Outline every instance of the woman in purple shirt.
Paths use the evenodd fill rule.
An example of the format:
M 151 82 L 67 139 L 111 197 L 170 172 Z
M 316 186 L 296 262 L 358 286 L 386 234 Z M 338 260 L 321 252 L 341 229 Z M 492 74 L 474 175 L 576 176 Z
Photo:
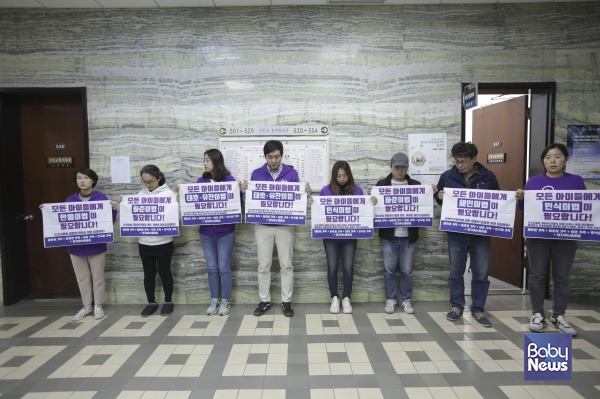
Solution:
M 343 276 L 343 286 L 342 305 L 343 313 L 350 314 L 353 310 L 350 301 L 350 297 L 352 292 L 353 276 L 353 267 L 354 257 L 357 245 L 357 239 L 323 239 L 323 243 L 327 259 L 328 269 L 328 283 L 332 302 L 330 308 L 330 313 L 337 314 L 340 310 L 340 304 L 338 290 L 338 260 L 341 252 Z M 350 166 L 346 161 L 338 161 L 333 165 L 330 184 L 322 188 L 319 196 L 352 195 L 363 195 L 363 190 L 355 184 Z M 370 197 L 374 204 L 378 203 L 375 197 Z
M 72 321 L 80 321 L 87 315 L 93 312 L 94 318 L 98 320 L 104 317 L 102 305 L 105 299 L 105 281 L 104 272 L 107 247 L 106 243 L 99 243 L 95 244 L 88 244 L 68 246 L 67 250 L 70 255 L 84 306 L 72 319 Z M 85 167 L 76 171 L 72 178 L 80 190 L 68 197 L 65 202 L 105 201 L 109 199 L 103 193 L 94 189 L 98 181 L 98 175 L 91 169 Z M 113 223 L 116 219 L 117 204 L 111 200 L 111 206 L 113 210 Z M 93 309 L 92 302 L 95 305 Z
M 206 312 L 210 316 L 218 313 L 221 316 L 229 314 L 232 288 L 231 267 L 231 260 L 235 238 L 235 224 L 226 224 L 222 225 L 204 225 L 199 228 L 200 240 L 208 270 L 208 279 L 211 297 L 211 303 Z M 197 181 L 197 183 L 206 183 L 230 181 L 236 181 L 225 166 L 222 153 L 216 149 L 210 149 L 204 153 L 204 173 Z M 222 291 L 219 297 L 219 287 Z M 238 182 L 239 187 L 242 182 Z
M 526 246 L 529 259 L 529 289 L 533 315 L 529 324 L 529 329 L 534 332 L 544 332 L 546 321 L 544 310 L 545 282 L 548 271 L 548 262 L 552 261 L 552 276 L 554 285 L 553 294 L 553 314 L 550 320 L 550 325 L 562 332 L 576 335 L 576 331 L 572 328 L 565 318 L 569 294 L 569 276 L 577 248 L 577 240 L 552 239 L 526 238 Z M 541 156 L 541 161 L 545 168 L 546 173 L 529 178 L 523 191 L 518 189 L 516 195 L 519 209 L 524 210 L 524 190 L 587 190 L 583 180 L 580 176 L 564 172 L 568 156 L 567 148 L 561 144 L 553 143 L 544 149 Z

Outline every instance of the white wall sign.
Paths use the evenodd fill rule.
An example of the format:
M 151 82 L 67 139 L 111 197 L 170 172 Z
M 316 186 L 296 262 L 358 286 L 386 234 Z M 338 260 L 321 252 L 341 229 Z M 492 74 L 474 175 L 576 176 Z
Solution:
M 250 180 L 252 171 L 263 166 L 266 162 L 263 152 L 264 144 L 271 139 L 281 141 L 284 148 L 283 163 L 292 166 L 298 173 L 300 181 L 308 182 L 313 190 L 318 192 L 321 188 L 329 183 L 329 141 L 327 137 L 271 137 L 267 138 L 263 137 L 257 138 L 243 137 L 245 138 L 219 138 L 219 147 L 224 157 L 226 166 L 236 180 Z

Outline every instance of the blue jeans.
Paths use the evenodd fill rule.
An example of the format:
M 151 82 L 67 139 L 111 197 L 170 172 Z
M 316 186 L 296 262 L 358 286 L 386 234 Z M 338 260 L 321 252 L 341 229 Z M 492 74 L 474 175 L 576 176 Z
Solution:
M 331 297 L 337 296 L 340 298 L 338 294 L 338 259 L 341 252 L 343 275 L 343 293 L 342 298 L 348 297 L 352 294 L 353 272 L 353 264 L 355 253 L 357 246 L 357 239 L 351 239 L 337 240 L 329 239 L 323 239 L 324 248 L 326 253 L 328 268 L 328 281 Z
M 200 238 L 201 244 L 207 264 L 209 285 L 211 298 L 215 298 L 230 299 L 232 290 L 231 261 L 235 239 L 235 233 L 233 232 L 224 236 L 218 238 L 214 238 L 200 234 Z M 219 296 L 219 286 L 221 289 L 221 296 Z
M 412 272 L 412 268 L 415 249 L 415 243 L 409 244 L 409 237 L 397 237 L 391 240 L 380 238 L 383 254 L 384 274 L 385 294 L 387 299 L 392 299 L 396 300 L 396 295 L 400 303 L 412 298 L 412 285 L 413 279 Z M 396 272 L 399 267 L 400 271 L 400 285 L 397 284 L 397 279 Z
M 463 310 L 465 305 L 464 286 L 464 274 L 466 269 L 467 253 L 470 255 L 470 263 L 472 276 L 471 289 L 471 295 L 472 301 L 471 310 L 472 314 L 483 313 L 490 283 L 488 279 L 488 273 L 490 254 L 490 237 L 459 233 L 447 232 L 448 249 L 450 261 L 450 276 L 448 280 L 450 291 L 450 301 L 452 306 Z

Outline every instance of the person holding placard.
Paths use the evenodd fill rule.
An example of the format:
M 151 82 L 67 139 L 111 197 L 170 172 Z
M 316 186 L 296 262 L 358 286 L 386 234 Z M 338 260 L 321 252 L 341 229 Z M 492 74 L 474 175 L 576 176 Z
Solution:
M 327 275 L 329 288 L 332 301 L 330 308 L 330 313 L 337 314 L 340 312 L 340 303 L 338 291 L 338 261 L 341 253 L 343 277 L 343 293 L 341 302 L 343 313 L 348 314 L 353 312 L 350 300 L 352 291 L 353 277 L 353 266 L 354 258 L 357 246 L 357 239 L 323 239 L 323 243 L 327 259 L 328 269 Z M 330 184 L 322 188 L 320 192 L 320 196 L 356 195 L 363 195 L 363 190 L 355 184 L 350 165 L 344 161 L 338 161 L 333 165 Z M 370 199 L 376 203 L 376 199 L 373 197 Z M 312 197 L 308 202 L 312 205 Z
M 544 309 L 545 283 L 549 269 L 548 264 L 550 260 L 552 264 L 553 294 L 553 312 L 550 322 L 551 326 L 564 333 L 569 333 L 575 336 L 576 332 L 565 318 L 569 294 L 569 277 L 577 249 L 577 240 L 556 239 L 526 238 L 526 247 L 529 259 L 529 282 L 528 286 L 533 314 L 528 327 L 533 332 L 544 332 L 546 321 Z M 523 190 L 517 190 L 516 195 L 519 209 L 524 210 L 524 190 L 587 190 L 582 177 L 564 172 L 569 157 L 567 148 L 561 144 L 553 143 L 546 147 L 541 154 L 541 161 L 546 173 L 529 178 Z
M 96 320 L 102 319 L 105 315 L 102 306 L 105 299 L 105 279 L 104 272 L 107 247 L 106 243 L 75 245 L 67 247 L 79 287 L 84 307 L 72 317 L 72 321 L 80 321 L 87 315 L 93 313 Z M 109 199 L 102 193 L 95 189 L 98 181 L 98 176 L 92 169 L 85 167 L 76 171 L 72 180 L 78 185 L 79 191 L 68 197 L 65 202 L 105 201 Z M 117 204 L 111 201 L 113 217 L 113 223 L 116 219 Z M 43 209 L 43 203 L 39 209 Z
M 149 304 L 144 308 L 141 314 L 142 317 L 148 317 L 154 313 L 158 308 L 155 297 L 155 282 L 157 271 L 162 281 L 165 297 L 165 301 L 160 312 L 162 316 L 166 316 L 172 313 L 174 309 L 174 305 L 172 301 L 172 296 L 174 288 L 174 282 L 171 270 L 171 261 L 174 250 L 173 240 L 172 236 L 149 236 L 145 237 L 138 237 L 139 247 L 139 252 L 142 262 L 144 273 L 144 286 L 147 298 Z M 176 200 L 176 195 L 168 186 L 164 175 L 156 165 L 146 165 L 141 169 L 140 174 L 144 187 L 138 194 L 138 196 L 169 196 Z M 122 196 L 119 196 L 118 203 L 122 202 Z
M 416 242 L 419 238 L 418 227 L 398 227 L 394 228 L 379 228 L 379 234 L 383 255 L 385 293 L 387 298 L 384 311 L 390 314 L 394 313 L 399 303 L 405 313 L 414 314 L 414 309 L 411 301 L 412 295 L 412 284 L 413 280 L 412 269 Z M 421 185 L 419 181 L 413 179 L 408 175 L 409 159 L 404 153 L 396 153 L 391 159 L 390 165 L 391 173 L 385 178 L 378 181 L 376 186 L 388 186 Z M 396 273 L 400 269 L 400 280 L 398 285 Z M 368 187 L 368 194 L 371 194 L 372 187 Z
M 271 283 L 271 269 L 274 245 L 276 245 L 280 264 L 282 310 L 285 317 L 293 316 L 294 312 L 291 302 L 293 290 L 293 244 L 295 237 L 295 229 L 293 225 L 255 224 L 255 235 L 257 243 L 258 261 L 258 281 L 260 302 L 254 312 L 254 316 L 263 316 L 271 307 L 270 287 Z M 251 181 L 280 182 L 299 182 L 298 172 L 292 166 L 283 164 L 282 159 L 284 150 L 281 142 L 277 140 L 269 140 L 264 145 L 263 152 L 267 162 L 261 167 L 253 171 L 251 175 Z M 245 193 L 248 187 L 247 181 L 243 181 L 242 192 Z M 306 192 L 310 195 L 312 191 L 306 182 Z
M 231 261 L 235 239 L 235 224 L 223 224 L 221 225 L 201 225 L 199 229 L 200 239 L 208 270 L 208 279 L 211 297 L 211 303 L 206 312 L 209 316 L 217 314 L 221 316 L 229 314 L 230 308 L 230 301 L 232 294 Z M 225 166 L 222 153 L 216 149 L 210 149 L 204 153 L 204 167 L 205 171 L 202 176 L 198 178 L 197 183 L 230 182 L 236 181 Z M 222 291 L 219 297 L 219 287 Z M 237 183 L 241 188 L 241 182 Z
M 451 310 L 447 313 L 446 318 L 451 321 L 457 321 L 462 315 L 465 306 L 464 283 L 464 273 L 466 268 L 467 254 L 470 254 L 470 265 L 472 273 L 471 292 L 472 303 L 471 308 L 472 317 L 483 327 L 491 327 L 491 323 L 484 314 L 484 309 L 490 283 L 488 279 L 488 275 L 490 252 L 490 237 L 466 233 L 447 232 L 447 238 L 450 263 L 450 276 L 448 280 L 450 291 Z M 454 160 L 454 166 L 442 174 L 437 185 L 433 187 L 434 198 L 438 204 L 442 205 L 444 196 L 444 189 L 449 188 L 492 190 L 501 190 L 494 174 L 477 161 L 478 150 L 476 146 L 469 142 L 459 142 L 453 146 L 451 153 Z

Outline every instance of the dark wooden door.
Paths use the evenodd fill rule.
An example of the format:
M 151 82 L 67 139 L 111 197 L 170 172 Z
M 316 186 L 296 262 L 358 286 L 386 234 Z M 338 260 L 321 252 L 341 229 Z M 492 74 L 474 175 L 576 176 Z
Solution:
M 473 142 L 477 147 L 479 152 L 477 157 L 478 161 L 493 172 L 497 177 L 501 190 L 515 191 L 525 186 L 525 177 L 527 141 L 527 119 L 526 115 L 527 101 L 527 95 L 482 108 L 473 112 Z M 491 238 L 491 249 L 489 275 L 497 279 L 520 288 L 523 287 L 524 250 L 523 229 L 523 214 L 517 211 L 514 228 L 514 234 L 512 239 Z M 506 153 L 506 163 L 487 163 L 488 154 L 502 154 Z
M 77 169 L 85 166 L 85 153 L 84 114 L 81 96 L 76 94 L 48 94 L 44 95 L 20 95 L 20 119 L 25 201 L 25 213 L 33 216 L 33 220 L 27 221 L 27 235 L 29 283 L 31 295 L 54 296 L 77 295 L 79 291 L 69 255 L 64 247 L 45 249 L 43 243 L 43 225 L 39 205 L 43 203 L 64 202 L 67 197 L 78 190 L 73 180 L 73 173 Z M 48 157 L 74 157 L 74 167 L 48 167 L 47 161 Z M 54 147 L 67 147 L 61 151 Z
M 3 284 L 4 304 L 9 305 L 17 303 L 24 297 L 29 295 L 28 258 L 26 241 L 27 229 L 25 217 L 21 144 L 19 125 L 19 117 L 20 101 L 18 96 L 2 93 L 0 97 L 0 164 L 1 226 L 2 275 Z

